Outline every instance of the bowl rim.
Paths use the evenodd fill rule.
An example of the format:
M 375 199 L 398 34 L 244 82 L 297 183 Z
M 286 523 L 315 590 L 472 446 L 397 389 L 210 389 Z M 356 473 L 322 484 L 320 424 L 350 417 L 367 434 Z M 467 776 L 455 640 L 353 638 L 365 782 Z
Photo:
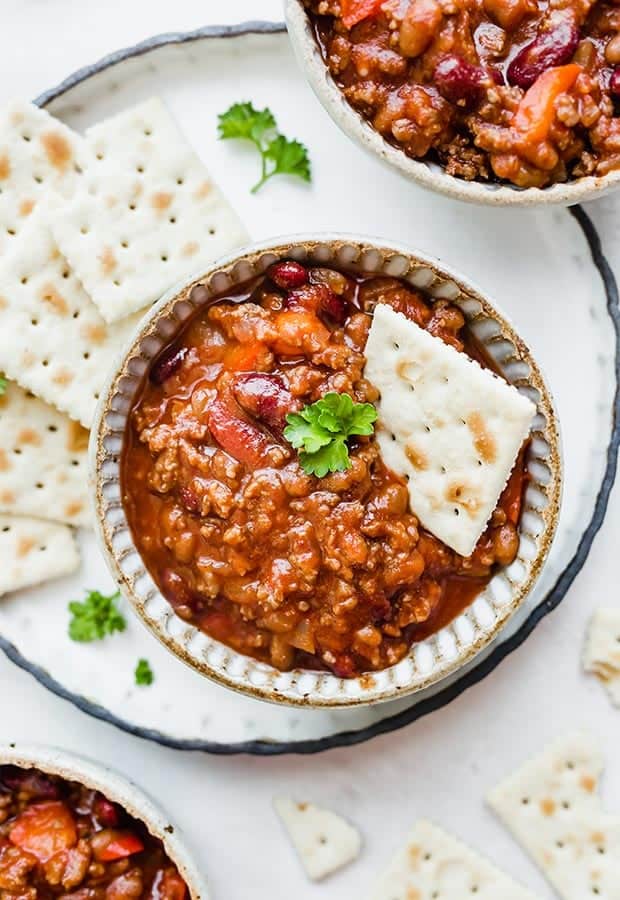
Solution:
M 284 0 L 284 9 L 287 28 L 296 58 L 315 94 L 335 124 L 357 144 L 408 179 L 427 189 L 459 201 L 480 205 L 526 207 L 559 205 L 568 206 L 591 200 L 620 187 L 620 168 L 601 176 L 583 176 L 568 182 L 557 183 L 544 188 L 520 188 L 511 184 L 469 181 L 447 174 L 441 166 L 409 157 L 399 148 L 392 145 L 348 103 L 326 66 L 313 33 L 311 24 L 302 0 Z
M 186 845 L 181 831 L 170 819 L 164 810 L 130 779 L 104 764 L 82 755 L 55 746 L 18 741 L 9 743 L 0 743 L 0 765 L 12 765 L 22 768 L 35 768 L 45 773 L 58 776 L 66 780 L 79 782 L 88 788 L 99 791 L 108 799 L 123 807 L 131 816 L 144 824 L 151 835 L 162 842 L 167 855 L 176 866 L 187 885 L 192 900 L 210 900 L 211 896 L 206 882 Z
M 148 310 L 120 354 L 103 387 L 93 421 L 89 446 L 89 479 L 97 539 L 105 560 L 122 593 L 145 626 L 175 657 L 203 676 L 238 693 L 287 706 L 340 709 L 400 699 L 436 684 L 468 663 L 495 639 L 532 590 L 546 561 L 557 530 L 563 483 L 563 469 L 559 420 L 550 391 L 539 365 L 505 313 L 465 276 L 431 256 L 394 241 L 358 234 L 328 232 L 287 235 L 248 244 L 217 260 L 171 288 Z M 143 603 L 137 596 L 133 582 L 120 564 L 120 554 L 113 546 L 113 534 L 107 522 L 102 470 L 108 454 L 104 445 L 107 434 L 107 417 L 113 410 L 112 403 L 119 383 L 128 376 L 128 363 L 137 355 L 144 340 L 157 332 L 157 323 L 188 298 L 195 287 L 209 283 L 219 274 L 231 272 L 240 261 L 259 259 L 269 254 L 283 258 L 294 256 L 294 249 L 324 246 L 354 246 L 360 255 L 369 250 L 404 258 L 409 262 L 430 270 L 443 280 L 455 283 L 461 292 L 474 301 L 501 326 L 502 335 L 508 335 L 521 360 L 526 359 L 531 371 L 526 381 L 539 392 L 538 408 L 544 415 L 549 447 L 550 491 L 542 514 L 545 524 L 537 553 L 526 581 L 516 592 L 503 615 L 499 615 L 492 630 L 481 636 L 450 662 L 446 663 L 425 680 L 404 687 L 393 684 L 386 690 L 366 696 L 315 697 L 311 692 L 296 696 L 285 696 L 272 686 L 254 685 L 231 676 L 228 672 L 192 655 L 161 627 L 157 627 L 146 614 Z M 209 637 L 210 642 L 225 649 L 231 656 L 250 664 L 256 661 Z M 119 505 L 132 548 L 150 577 L 134 542 L 121 499 Z M 354 679 L 340 679 L 330 673 L 321 673 L 337 681 L 361 683 L 379 673 L 364 673 Z M 292 679 L 306 675 L 309 670 L 292 670 L 284 674 L 264 663 L 259 665 L 279 675 L 286 674 Z M 162 346 L 166 346 L 184 325 L 185 319 L 166 337 Z M 156 593 L 170 609 L 171 617 L 175 618 L 174 610 L 157 588 Z M 113 456 L 121 458 L 123 447 Z

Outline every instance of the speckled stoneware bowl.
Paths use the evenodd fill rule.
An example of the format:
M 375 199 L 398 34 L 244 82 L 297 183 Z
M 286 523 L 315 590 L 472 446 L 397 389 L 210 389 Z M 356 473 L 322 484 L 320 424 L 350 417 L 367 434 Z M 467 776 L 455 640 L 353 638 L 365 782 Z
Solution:
M 174 287 L 147 314 L 102 395 L 91 434 L 90 464 L 99 533 L 107 562 L 122 591 L 149 629 L 179 658 L 204 675 L 231 688 L 262 699 L 295 705 L 344 707 L 392 699 L 426 688 L 466 663 L 496 636 L 533 587 L 549 550 L 557 524 L 561 491 L 561 457 L 557 418 L 547 386 L 533 356 L 502 313 L 473 286 L 432 259 L 403 247 L 376 239 L 345 235 L 293 236 L 254 245 L 224 259 L 183 286 Z M 349 269 L 402 277 L 434 298 L 449 299 L 461 308 L 473 331 L 499 365 L 506 378 L 537 404 L 528 461 L 530 480 L 520 527 L 520 549 L 515 563 L 497 573 L 483 593 L 453 623 L 413 647 L 406 658 L 392 668 L 353 679 L 341 679 L 328 672 L 299 671 L 283 672 L 236 652 L 180 619 L 155 585 L 135 547 L 122 504 L 120 482 L 120 459 L 129 412 L 151 361 L 175 337 L 189 317 L 215 296 L 263 271 L 276 260 L 286 257 Z
M 107 798 L 121 806 L 134 818 L 144 823 L 151 835 L 162 841 L 168 856 L 174 863 L 187 885 L 191 900 L 210 900 L 210 894 L 205 881 L 192 858 L 178 829 L 161 809 L 134 784 L 114 771 L 98 763 L 58 748 L 39 745 L 12 743 L 7 745 L 0 744 L 0 765 L 10 764 L 22 768 L 36 768 L 45 773 L 58 776 L 64 779 L 78 782 L 90 789 L 99 791 Z
M 519 188 L 508 184 L 486 183 L 478 181 L 467 181 L 447 174 L 438 163 L 413 159 L 384 139 L 347 101 L 327 68 L 316 40 L 312 25 L 301 0 L 284 0 L 286 22 L 290 39 L 298 61 L 317 97 L 336 124 L 351 138 L 364 148 L 414 182 L 426 188 L 462 201 L 486 205 L 505 206 L 539 206 L 555 204 L 569 206 L 599 197 L 620 187 L 620 169 L 600 177 L 589 176 L 543 188 Z

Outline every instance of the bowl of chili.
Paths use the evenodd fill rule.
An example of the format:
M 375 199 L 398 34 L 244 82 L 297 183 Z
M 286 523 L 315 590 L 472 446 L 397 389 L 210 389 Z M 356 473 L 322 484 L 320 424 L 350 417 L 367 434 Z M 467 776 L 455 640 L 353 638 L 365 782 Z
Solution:
M 91 468 L 99 535 L 106 560 L 120 587 L 149 629 L 180 659 L 208 678 L 258 698 L 295 705 L 341 707 L 390 699 L 428 687 L 465 664 L 496 636 L 533 588 L 549 550 L 558 520 L 562 469 L 557 418 L 547 385 L 529 349 L 494 304 L 461 276 L 432 259 L 399 245 L 357 236 L 326 235 L 275 240 L 239 251 L 167 294 L 148 313 L 104 391 L 91 436 Z M 517 388 L 536 405 L 532 428 L 486 530 L 469 556 L 460 556 L 423 528 L 410 508 L 406 481 L 386 465 L 369 423 L 379 392 L 364 376 L 364 351 L 376 303 L 386 304 Z M 294 452 L 316 413 L 331 428 L 316 457 L 310 444 Z M 342 439 L 332 415 L 345 416 L 348 439 Z
M 620 48 L 616 7 L 601 1 L 561 6 L 524 0 L 488 0 L 473 7 L 449 0 L 285 0 L 288 32 L 297 57 L 313 90 L 331 117 L 349 137 L 412 181 L 424 187 L 463 201 L 492 205 L 573 205 L 605 194 L 620 185 L 620 118 L 617 113 L 620 90 Z
M 139 896 L 163 900 L 208 900 L 209 892 L 178 831 L 163 812 L 132 783 L 101 765 L 59 749 L 35 745 L 0 746 L 0 884 L 10 896 L 55 896 L 87 897 L 91 900 L 134 900 Z

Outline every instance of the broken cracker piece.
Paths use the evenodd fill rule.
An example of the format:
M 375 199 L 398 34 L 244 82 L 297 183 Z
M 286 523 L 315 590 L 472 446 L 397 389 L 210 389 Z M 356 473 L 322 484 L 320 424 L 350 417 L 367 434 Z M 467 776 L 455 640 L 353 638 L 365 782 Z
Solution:
M 593 673 L 605 687 L 613 704 L 620 707 L 620 607 L 602 607 L 595 612 L 590 622 L 583 653 L 583 664 L 585 671 Z
M 563 900 L 578 900 L 598 896 L 611 900 L 620 900 L 620 817 L 604 814 L 598 790 L 603 763 L 599 748 L 592 737 L 577 732 L 560 739 L 522 767 L 493 790 L 488 797 L 489 804 L 520 844 L 538 865 Z
M 371 894 L 371 900 L 461 900 L 475 896 L 476 900 L 536 900 L 534 894 L 519 885 L 489 862 L 461 842 L 430 822 L 420 820 L 410 833 L 406 844 L 395 856 Z
M 358 831 L 344 819 L 333 812 L 310 803 L 297 802 L 287 797 L 274 798 L 274 807 L 296 850 L 300 860 L 309 878 L 313 880 L 320 880 L 356 859 L 361 849 L 361 837 Z

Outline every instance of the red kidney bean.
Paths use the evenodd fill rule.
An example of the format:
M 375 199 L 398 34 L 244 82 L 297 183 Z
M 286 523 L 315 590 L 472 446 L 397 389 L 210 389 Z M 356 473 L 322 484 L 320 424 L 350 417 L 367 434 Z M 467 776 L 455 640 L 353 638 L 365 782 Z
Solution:
M 579 30 L 573 21 L 566 16 L 557 16 L 550 27 L 545 30 L 540 31 L 536 38 L 522 49 L 512 60 L 509 65 L 507 71 L 508 82 L 524 89 L 529 88 L 540 75 L 549 68 L 563 65 L 571 60 L 575 52 L 580 39 Z
M 615 96 L 620 96 L 620 67 L 613 70 L 610 77 L 609 82 L 609 88 L 608 86 L 609 93 Z
M 165 349 L 156 360 L 151 369 L 150 376 L 150 380 L 155 384 L 161 385 L 175 373 L 180 367 L 189 351 L 187 347 L 175 348 L 175 346 Z
M 335 675 L 341 678 L 352 678 L 355 674 L 355 663 L 353 657 L 347 653 L 339 653 L 333 663 L 328 663 L 329 668 L 333 671 Z
M 489 83 L 491 78 L 494 82 L 496 78 L 495 73 L 491 74 L 481 67 L 472 65 L 456 54 L 447 54 L 437 63 L 434 73 L 434 81 L 440 93 L 447 99 L 452 101 L 463 100 L 473 101 L 477 99 L 482 91 Z
M 209 406 L 209 414 L 208 427 L 214 439 L 219 443 L 222 448 L 234 458 L 252 468 L 257 468 L 271 464 L 270 457 L 270 452 L 274 447 L 273 439 L 268 438 L 267 434 L 251 423 L 235 416 L 222 401 L 216 400 Z
M 286 301 L 286 307 L 300 307 L 311 310 L 316 313 L 321 313 L 326 315 L 339 325 L 343 324 L 346 319 L 348 311 L 347 302 L 345 298 L 336 294 L 325 284 L 317 283 L 303 286 L 290 292 Z
M 97 794 L 94 803 L 94 813 L 100 824 L 105 827 L 116 827 L 119 823 L 119 811 L 115 804 L 110 801 L 101 794 Z
M 19 791 L 40 799 L 57 799 L 60 794 L 57 784 L 46 778 L 43 774 L 12 766 L 0 767 L 0 784 L 12 791 Z
M 306 269 L 300 264 L 294 261 L 289 260 L 275 263 L 269 268 L 266 275 L 279 287 L 284 290 L 289 291 L 302 286 L 308 282 L 308 274 Z
M 190 589 L 181 576 L 172 569 L 164 569 L 161 579 L 161 584 L 162 592 L 166 598 L 176 611 L 185 618 L 188 614 L 198 612 L 202 605 L 202 599 L 198 593 Z
M 196 492 L 186 485 L 179 488 L 179 496 L 183 505 L 188 512 L 195 513 L 199 513 L 201 506 L 200 500 Z
M 282 378 L 276 375 L 260 373 L 245 373 L 236 376 L 233 385 L 233 392 L 236 399 L 242 408 L 279 435 L 283 432 L 286 423 L 286 415 L 298 409 L 300 405 L 286 388 Z

